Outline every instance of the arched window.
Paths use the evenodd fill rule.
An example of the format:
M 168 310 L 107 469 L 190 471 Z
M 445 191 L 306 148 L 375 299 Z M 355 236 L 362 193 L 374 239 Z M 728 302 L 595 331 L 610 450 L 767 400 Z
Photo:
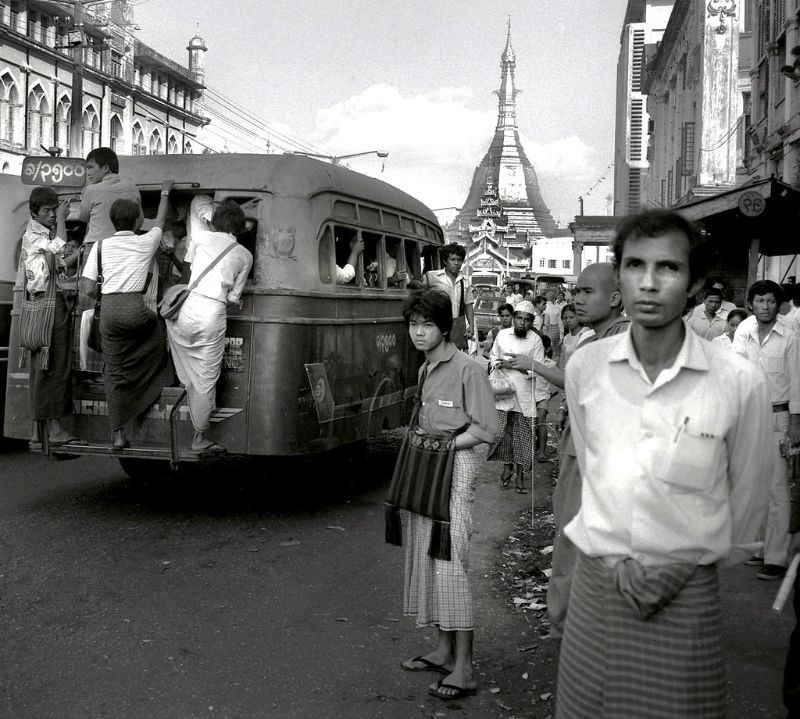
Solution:
M 41 146 L 50 147 L 52 132 L 52 120 L 50 112 L 50 107 L 44 92 L 40 85 L 35 85 L 28 96 L 27 113 L 27 127 L 28 131 L 27 144 L 30 151 L 41 152 Z
M 169 139 L 167 154 L 179 154 L 179 147 L 174 135 L 173 134 Z
M 133 125 L 132 132 L 132 155 L 147 155 L 147 149 L 145 143 L 144 135 L 140 124 L 138 122 Z
M 118 115 L 114 114 L 111 118 L 110 125 L 110 147 L 118 154 L 124 154 L 125 150 L 123 127 Z
M 156 155 L 163 154 L 164 150 L 163 142 L 159 132 L 157 129 L 152 132 L 149 143 L 149 154 Z
M 191 142 L 187 140 L 187 141 L 184 142 L 183 149 L 184 154 L 193 154 L 193 148 Z
M 55 118 L 55 142 L 58 147 L 62 149 L 65 156 L 69 150 L 71 130 L 71 119 L 70 110 L 71 104 L 67 94 L 60 98 L 56 107 Z
M 88 105 L 84 110 L 82 118 L 83 148 L 84 154 L 93 149 L 100 146 L 100 122 L 96 111 L 93 105 Z
M 21 116 L 20 117 L 21 108 L 19 92 L 12 76 L 7 72 L 0 76 L 0 142 L 8 145 L 20 143 L 21 139 L 19 136 L 22 129 Z

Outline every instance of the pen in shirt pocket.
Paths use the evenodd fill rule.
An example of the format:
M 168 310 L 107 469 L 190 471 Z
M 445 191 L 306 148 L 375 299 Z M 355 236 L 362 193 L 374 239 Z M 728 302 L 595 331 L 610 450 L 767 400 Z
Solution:
M 689 422 L 689 418 L 687 415 L 679 426 L 677 430 L 674 438 L 672 443 L 677 443 L 681 435 L 686 428 Z

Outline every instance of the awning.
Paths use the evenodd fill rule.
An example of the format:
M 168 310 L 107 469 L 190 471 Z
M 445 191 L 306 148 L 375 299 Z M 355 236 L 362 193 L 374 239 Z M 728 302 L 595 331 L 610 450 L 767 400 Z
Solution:
M 717 240 L 759 238 L 759 252 L 766 256 L 800 254 L 800 190 L 774 178 L 755 182 L 675 208 L 676 211 L 688 219 L 701 224 L 707 232 Z

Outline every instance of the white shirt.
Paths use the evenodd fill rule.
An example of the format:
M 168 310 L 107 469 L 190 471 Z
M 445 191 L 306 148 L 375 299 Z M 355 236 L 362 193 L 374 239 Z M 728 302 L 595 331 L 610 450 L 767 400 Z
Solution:
M 501 372 L 516 388 L 515 394 L 508 397 L 495 398 L 495 403 L 498 410 L 520 412 L 527 417 L 532 417 L 535 412 L 534 388 L 535 380 L 532 372 L 523 373 L 518 370 L 506 369 L 494 369 L 493 372 Z M 544 361 L 544 348 L 540 337 L 534 331 L 529 331 L 526 338 L 520 338 L 515 335 L 513 327 L 499 330 L 490 351 L 490 361 L 493 365 L 505 355 L 512 354 L 524 354 L 537 361 Z
M 765 515 L 769 489 L 772 419 L 765 379 L 752 364 L 700 338 L 684 324 L 685 338 L 674 363 L 651 383 L 635 352 L 630 331 L 588 344 L 573 355 L 566 367 L 566 393 L 577 460 L 583 480 L 581 509 L 564 531 L 580 550 L 591 557 L 604 557 L 609 565 L 629 555 L 646 565 L 686 562 L 709 564 L 727 558 L 737 546 L 736 561 L 753 552 Z
M 103 281 L 102 294 L 141 292 L 144 288 L 148 272 L 153 270 L 151 265 L 162 235 L 161 229 L 156 227 L 141 235 L 137 235 L 130 231 L 120 231 L 102 240 L 102 269 Z M 91 280 L 97 280 L 97 241 L 92 246 L 83 268 L 82 277 Z
M 733 348 L 735 352 L 749 360 L 757 366 L 769 382 L 771 403 L 789 403 L 789 411 L 793 414 L 800 414 L 800 340 L 783 320 L 779 318 L 763 341 L 759 341 L 757 320 L 752 316 L 742 321 L 735 331 L 733 342 Z
M 231 250 L 206 273 L 197 285 L 194 291 L 203 296 L 225 303 L 233 303 L 238 302 L 245 285 L 253 260 L 251 253 L 245 248 L 238 244 Z M 186 255 L 185 261 L 191 264 L 191 282 L 232 243 L 237 241 L 229 233 L 214 231 L 198 231 Z
M 428 271 L 426 274 L 427 283 L 430 288 L 434 288 L 441 289 L 448 293 L 451 299 L 453 318 L 465 315 L 461 310 L 462 297 L 464 306 L 474 304 L 469 281 L 460 273 L 457 276 L 454 281 L 447 273 L 445 269 Z
M 50 229 L 31 218 L 22 239 L 22 256 L 27 282 L 27 290 L 30 294 L 47 290 L 50 275 L 46 253 L 58 254 L 61 258 L 65 245 L 65 241 L 56 236 L 51 239 Z
M 712 344 L 717 345 L 727 350 L 732 350 L 733 344 L 731 339 L 726 332 L 722 334 L 715 337 L 711 340 Z
M 336 284 L 348 284 L 355 278 L 356 272 L 355 268 L 351 264 L 347 264 L 342 268 L 336 265 Z

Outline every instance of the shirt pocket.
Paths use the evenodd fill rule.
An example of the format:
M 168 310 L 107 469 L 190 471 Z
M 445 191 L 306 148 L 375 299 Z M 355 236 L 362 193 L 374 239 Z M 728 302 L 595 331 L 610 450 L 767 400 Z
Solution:
M 764 370 L 767 374 L 776 375 L 783 373 L 784 369 L 784 361 L 783 357 L 771 357 L 767 356 L 762 358 L 761 362 Z
M 714 479 L 714 470 L 718 465 L 723 443 L 722 438 L 713 433 L 701 431 L 693 428 L 681 430 L 676 441 L 671 442 L 667 449 L 661 480 L 683 492 L 702 492 L 710 487 Z

